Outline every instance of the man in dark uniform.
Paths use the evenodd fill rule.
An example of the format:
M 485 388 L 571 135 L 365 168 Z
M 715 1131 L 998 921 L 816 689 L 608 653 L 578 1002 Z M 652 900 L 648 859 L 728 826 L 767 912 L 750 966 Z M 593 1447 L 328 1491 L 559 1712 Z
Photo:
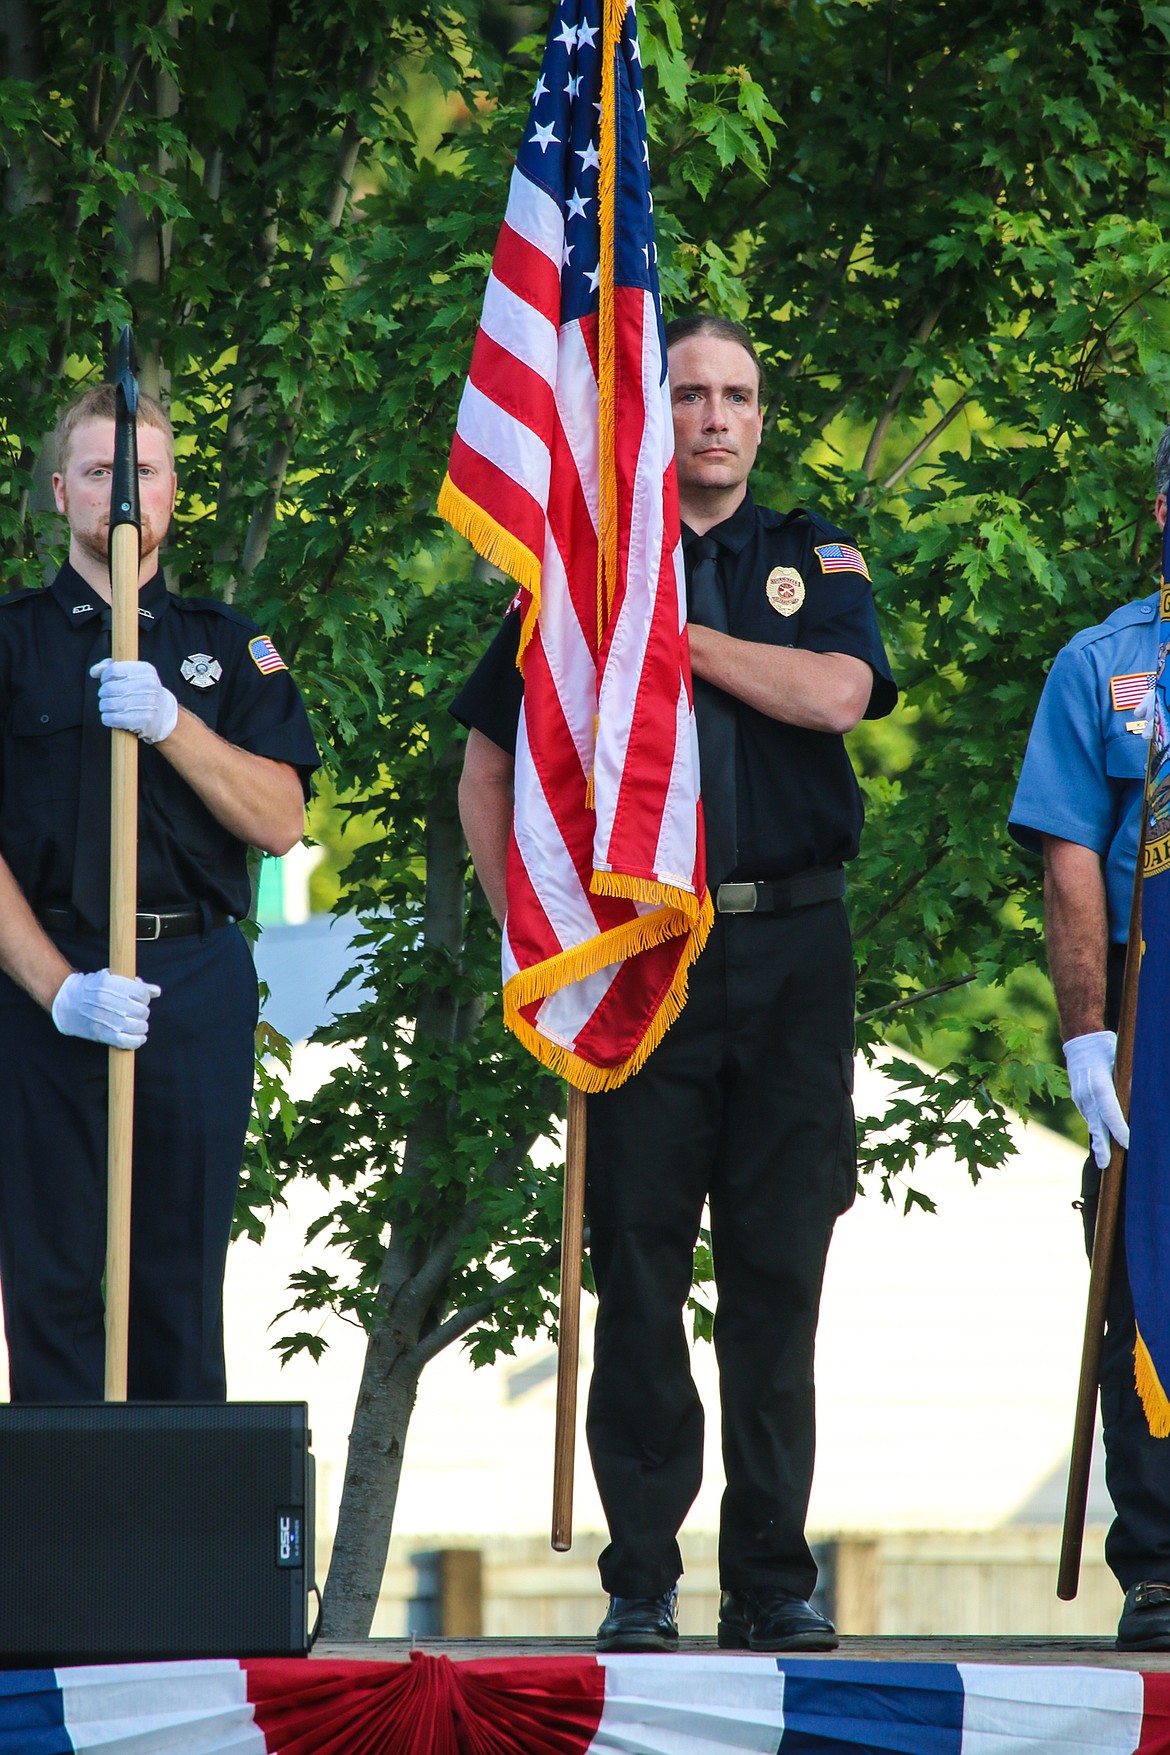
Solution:
M 718 910 L 711 936 L 691 972 L 687 1005 L 641 1070 L 615 1090 L 587 1099 L 587 1217 L 599 1303 L 587 1426 L 591 1457 L 612 1538 L 599 1563 L 610 1606 L 598 1634 L 599 1650 L 667 1650 L 677 1644 L 678 1531 L 702 1479 L 703 1412 L 690 1372 L 683 1317 L 703 1205 L 708 1200 L 718 1304 L 715 1322 L 727 1486 L 721 1510 L 719 1644 L 760 1651 L 833 1648 L 833 1625 L 809 1606 L 817 1572 L 804 1533 L 814 1454 L 813 1349 L 824 1263 L 834 1219 L 852 1203 L 856 1186 L 852 1083 L 854 973 L 844 900 L 844 863 L 857 852 L 863 807 L 841 736 L 863 717 L 888 714 L 896 700 L 862 557 L 845 535 L 806 510 L 780 515 L 756 506 L 746 485 L 763 431 L 760 371 L 748 333 L 725 319 L 695 316 L 666 328 L 707 840 L 708 881 Z M 489 902 L 502 920 L 518 692 L 515 613 L 453 706 L 470 729 L 460 799 L 467 839 Z
M 1082 1184 L 1087 1240 L 1091 1245 L 1102 1171 L 1110 1160 L 1112 1139 L 1128 1147 L 1128 1129 L 1113 1085 L 1113 1066 L 1147 763 L 1148 695 L 1159 653 L 1159 592 L 1118 607 L 1103 623 L 1081 630 L 1055 658 L 1037 709 L 1010 817 L 1009 830 L 1022 846 L 1043 855 L 1046 941 L 1072 1096 L 1088 1127 L 1091 1149 Z M 1116 1514 L 1106 1539 L 1105 1556 L 1126 1596 L 1116 1641 L 1122 1650 L 1170 1649 L 1170 1441 L 1151 1436 L 1136 1388 L 1134 1368 L 1135 1320 L 1121 1233 L 1110 1277 L 1100 1388 L 1107 1483 Z M 1170 488 L 1170 434 L 1167 428 L 1156 454 L 1154 514 L 1164 529 Z
M 58 422 L 54 496 L 70 530 L 69 557 L 50 587 L 0 598 L 0 1134 L 0 1272 L 13 1401 L 85 1401 L 103 1398 L 107 1044 L 136 1050 L 128 1393 L 133 1399 L 224 1399 L 222 1281 L 253 1079 L 257 986 L 250 952 L 235 921 L 249 910 L 248 845 L 283 854 L 300 840 L 309 777 L 319 761 L 300 696 L 272 643 L 232 608 L 168 593 L 158 559 L 177 493 L 170 422 L 159 404 L 141 397 L 138 430 L 141 545 L 139 620 L 141 662 L 110 660 L 109 510 L 115 424 L 115 391 L 104 385 L 74 400 Z M 113 975 L 108 960 L 110 726 L 139 735 L 138 979 Z

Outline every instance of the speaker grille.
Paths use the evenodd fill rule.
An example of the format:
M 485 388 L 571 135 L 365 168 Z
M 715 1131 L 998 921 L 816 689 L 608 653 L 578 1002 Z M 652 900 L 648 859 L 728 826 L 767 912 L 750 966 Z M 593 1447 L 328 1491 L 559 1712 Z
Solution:
M 313 1539 L 305 1404 L 131 1404 L 76 1407 L 0 1406 L 0 1610 L 0 1663 L 107 1661 L 158 1658 L 300 1654 L 306 1649 L 306 1562 L 311 1566 Z M 300 1564 L 289 1553 L 289 1521 L 301 1531 Z M 287 1538 L 281 1553 L 281 1516 Z

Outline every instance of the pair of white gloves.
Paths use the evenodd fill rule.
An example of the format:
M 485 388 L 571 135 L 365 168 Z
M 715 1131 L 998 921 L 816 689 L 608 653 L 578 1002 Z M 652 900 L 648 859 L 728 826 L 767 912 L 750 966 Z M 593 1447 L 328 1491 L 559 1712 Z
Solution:
M 1118 1099 L 1113 1078 L 1117 1039 L 1115 1031 L 1103 1030 L 1080 1035 L 1066 1041 L 1063 1045 L 1072 1098 L 1088 1127 L 1092 1153 L 1098 1168 L 1105 1169 L 1111 1156 L 1111 1138 L 1128 1150 L 1129 1130 Z
M 90 973 L 75 972 L 66 977 L 51 1007 L 52 1020 L 61 1033 L 122 1049 L 139 1049 L 147 1039 L 150 1001 L 162 991 L 157 986 L 104 969 Z M 163 685 L 153 665 L 139 661 L 116 661 L 107 658 L 94 665 L 89 673 L 99 679 L 99 711 L 104 725 L 133 732 L 146 743 L 159 743 L 173 732 L 179 716 L 176 696 Z

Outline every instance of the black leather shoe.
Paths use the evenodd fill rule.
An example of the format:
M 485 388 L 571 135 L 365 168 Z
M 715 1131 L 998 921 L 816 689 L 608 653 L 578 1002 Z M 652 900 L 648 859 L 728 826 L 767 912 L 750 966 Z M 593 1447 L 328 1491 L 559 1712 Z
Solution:
M 608 1610 L 598 1630 L 595 1648 L 600 1652 L 656 1652 L 677 1650 L 679 1634 L 676 1621 L 677 1587 L 673 1586 L 656 1598 L 611 1596 Z
M 835 1649 L 840 1643 L 833 1624 L 802 1599 L 777 1587 L 759 1587 L 722 1592 L 717 1637 L 719 1648 L 766 1652 Z
M 1159 1581 L 1142 1581 L 1127 1590 L 1118 1628 L 1116 1643 L 1117 1649 L 1131 1651 L 1154 1650 L 1170 1650 L 1170 1583 Z

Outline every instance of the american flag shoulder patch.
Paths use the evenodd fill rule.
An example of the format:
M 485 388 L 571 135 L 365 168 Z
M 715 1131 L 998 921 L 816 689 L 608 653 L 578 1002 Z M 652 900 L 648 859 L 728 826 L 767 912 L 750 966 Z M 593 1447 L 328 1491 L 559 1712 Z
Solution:
M 1110 677 L 1110 687 L 1113 710 L 1118 711 L 1130 710 L 1138 706 L 1154 681 L 1153 673 L 1140 672 Z
M 821 565 L 822 572 L 851 571 L 859 572 L 868 580 L 870 576 L 864 559 L 859 551 L 851 545 L 836 543 L 817 546 L 814 551 Z
M 255 637 L 249 642 L 248 651 L 258 669 L 264 674 L 287 669 L 284 661 L 280 656 L 270 638 L 264 634 Z

